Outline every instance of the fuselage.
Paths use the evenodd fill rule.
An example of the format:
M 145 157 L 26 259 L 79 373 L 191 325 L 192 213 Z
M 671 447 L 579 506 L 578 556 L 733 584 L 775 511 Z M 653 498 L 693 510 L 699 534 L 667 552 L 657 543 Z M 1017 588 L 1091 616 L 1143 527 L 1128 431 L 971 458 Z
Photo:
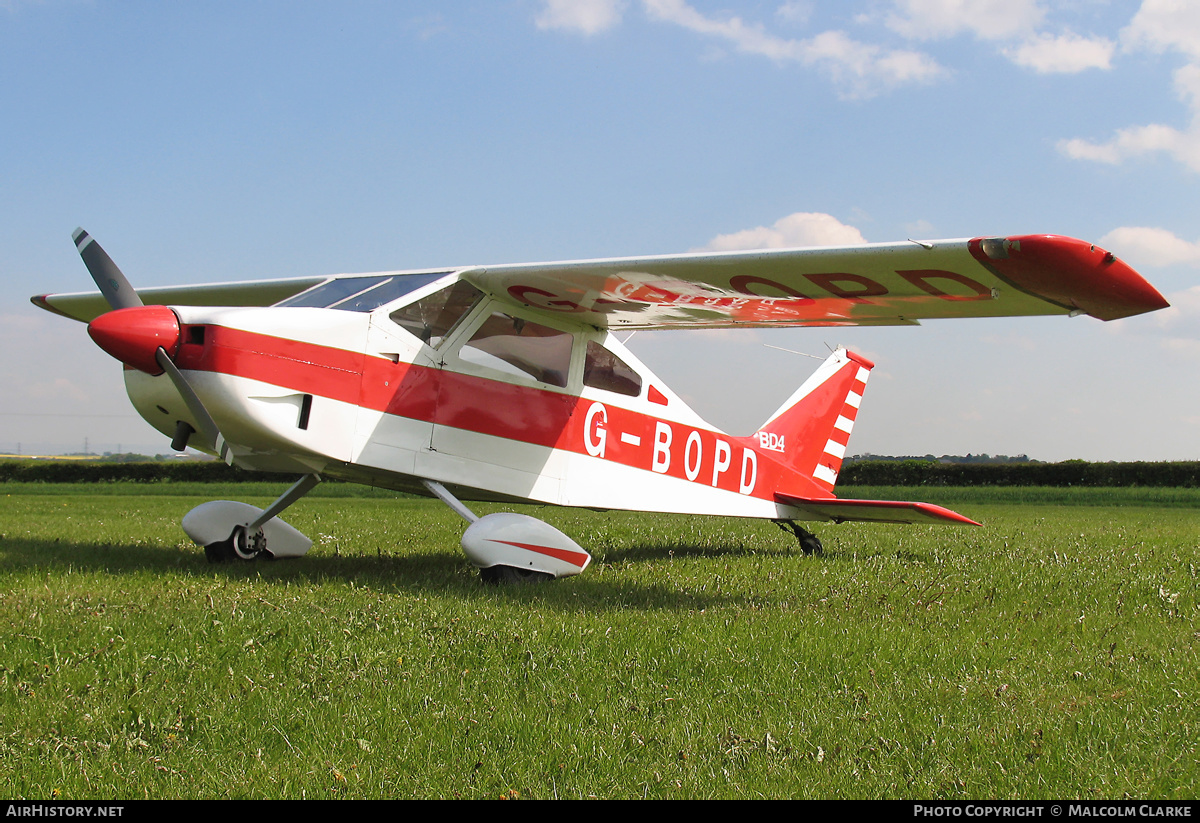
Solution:
M 267 308 L 174 307 L 181 328 L 175 360 L 232 447 L 237 465 L 266 471 L 311 473 L 422 493 L 422 478 L 445 484 L 466 499 L 498 499 L 583 507 L 779 518 L 790 514 L 773 496 L 780 488 L 800 496 L 829 496 L 831 491 L 779 460 L 788 445 L 780 436 L 734 437 L 711 427 L 608 332 L 584 325 L 556 322 L 476 293 L 450 275 L 379 306 L 285 305 Z M 182 399 L 167 377 L 127 367 L 126 387 L 138 412 L 160 431 L 172 436 L 180 420 L 194 424 Z

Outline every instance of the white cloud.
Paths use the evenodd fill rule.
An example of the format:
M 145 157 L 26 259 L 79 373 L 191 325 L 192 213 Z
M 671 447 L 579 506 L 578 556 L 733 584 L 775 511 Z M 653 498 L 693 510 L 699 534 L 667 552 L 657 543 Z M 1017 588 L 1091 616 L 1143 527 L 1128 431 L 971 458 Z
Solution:
M 1109 69 L 1116 44 L 1104 37 L 1081 36 L 1067 30 L 1058 36 L 1038 30 L 1047 14 L 1039 0 L 896 0 L 897 12 L 888 16 L 887 25 L 909 39 L 925 40 L 940 39 L 968 33 L 982 40 L 1010 43 L 1000 51 L 1016 64 L 1043 73 L 1075 73 L 1093 68 Z
M 612 28 L 620 22 L 625 6 L 624 0 L 544 0 L 543 10 L 535 19 L 536 25 L 542 29 L 567 30 L 590 36 Z
M 1032 33 L 1042 21 L 1045 13 L 1037 0 L 898 0 L 895 4 L 899 13 L 889 15 L 887 22 L 890 28 L 906 37 L 913 39 L 940 39 L 967 32 L 986 40 L 1004 40 Z
M 1004 54 L 1017 64 L 1034 70 L 1040 73 L 1075 73 L 1092 68 L 1109 69 L 1116 44 L 1107 38 L 1077 36 L 1069 31 L 1057 37 L 1045 33 L 1033 36 L 1014 48 L 1005 49 Z
M 933 224 L 923 218 L 909 223 L 906 223 L 904 227 L 909 238 L 923 237 L 927 238 L 933 236 L 936 230 Z
M 932 82 L 948 73 L 932 58 L 922 53 L 908 50 L 886 50 L 874 45 L 855 41 L 839 31 L 828 31 L 804 42 L 803 63 L 816 65 L 828 73 L 843 92 L 843 96 L 854 98 L 871 96 L 879 90 L 911 83 L 922 84 Z
M 815 69 L 831 78 L 841 98 L 863 99 L 900 86 L 931 83 L 946 77 L 950 72 L 924 51 L 892 48 L 854 38 L 841 30 L 828 30 L 806 39 L 786 38 L 773 33 L 767 26 L 731 13 L 707 13 L 696 9 L 688 0 L 640 0 L 645 14 L 653 21 L 671 24 L 723 43 L 741 53 L 764 57 L 779 63 L 794 63 Z M 909 40 L 934 40 L 966 33 L 987 41 L 1008 42 L 1002 53 L 1018 64 L 1042 73 L 1072 73 L 1094 68 L 1109 69 L 1117 45 L 1110 39 L 1067 32 L 1057 35 L 1037 32 L 1046 15 L 1041 0 L 894 0 L 895 11 L 885 17 L 888 26 Z M 536 23 L 542 28 L 573 31 L 591 35 L 619 24 L 626 0 L 546 0 Z M 787 25 L 806 24 L 813 8 L 810 0 L 788 0 L 777 7 L 775 18 Z M 872 15 L 859 15 L 857 22 L 872 23 Z
M 1200 113 L 1200 65 L 1194 64 L 1188 64 L 1176 70 L 1174 74 L 1174 81 L 1177 94 L 1191 108 L 1194 113 Z
M 1128 26 L 1121 32 L 1122 42 L 1130 49 L 1144 47 L 1160 53 L 1169 50 L 1177 50 L 1196 60 L 1200 60 L 1200 5 L 1190 0 L 1145 0 Z
M 828 214 L 799 212 L 785 216 L 769 227 L 761 226 L 715 237 L 702 250 L 720 251 L 817 246 L 860 245 L 867 242 L 858 229 L 842 223 Z
M 741 52 L 766 57 L 777 62 L 793 62 L 815 67 L 829 75 L 844 98 L 862 98 L 871 96 L 882 90 L 906 84 L 931 82 L 945 75 L 946 71 L 933 58 L 920 52 L 888 49 L 854 40 L 841 31 L 827 31 L 807 40 L 785 39 L 772 34 L 760 23 L 748 23 L 736 16 L 719 19 L 703 15 L 683 0 L 643 0 L 646 11 L 652 19 L 681 26 L 696 33 L 723 40 Z
M 1158 53 L 1172 51 L 1182 53 L 1190 61 L 1174 72 L 1174 83 L 1177 94 L 1191 112 L 1191 123 L 1183 129 L 1159 123 L 1122 128 L 1108 141 L 1094 141 L 1082 138 L 1059 141 L 1059 151 L 1071 158 L 1116 165 L 1130 159 L 1163 153 L 1193 171 L 1200 172 L 1200 4 L 1186 0 L 1145 0 L 1128 26 L 1121 31 L 1122 46 L 1129 51 L 1145 49 Z
M 741 51 L 781 61 L 800 59 L 800 45 L 798 41 L 785 39 L 769 34 L 761 24 L 747 23 L 735 16 L 722 20 L 706 17 L 683 0 L 644 0 L 646 11 L 653 19 L 673 23 L 698 33 L 721 38 L 734 45 Z
M 1158 153 L 1165 153 L 1194 171 L 1200 172 L 1200 125 L 1193 123 L 1191 128 L 1183 131 L 1160 123 L 1119 129 L 1113 138 L 1104 142 L 1095 142 L 1080 138 L 1059 141 L 1057 148 L 1070 159 L 1087 160 L 1114 165 L 1119 164 L 1130 158 L 1136 158 Z
M 1151 227 L 1119 227 L 1103 236 L 1098 244 L 1136 267 L 1145 266 L 1165 266 L 1181 263 L 1200 264 L 1200 242 L 1189 242 L 1164 229 Z
M 1059 141 L 1057 149 L 1070 158 L 1116 165 L 1130 159 L 1163 153 L 1193 171 L 1200 172 L 1200 66 L 1189 64 L 1177 70 L 1174 77 L 1177 94 L 1191 108 L 1191 122 L 1185 130 L 1158 123 L 1119 129 L 1109 141 L 1096 142 L 1080 138 Z
M 803 25 L 809 21 L 814 10 L 812 0 L 788 0 L 777 8 L 776 15 L 781 19 L 793 24 Z

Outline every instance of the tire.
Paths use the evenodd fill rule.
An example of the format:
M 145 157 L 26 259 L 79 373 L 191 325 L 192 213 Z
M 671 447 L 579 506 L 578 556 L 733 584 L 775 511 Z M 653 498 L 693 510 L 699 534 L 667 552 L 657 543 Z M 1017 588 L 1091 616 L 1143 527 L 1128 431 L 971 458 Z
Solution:
M 519 585 L 546 582 L 554 579 L 554 575 L 529 569 L 524 569 L 503 565 L 498 565 L 480 569 L 480 577 L 483 583 L 491 585 Z
M 232 540 L 227 540 L 221 542 L 209 544 L 204 547 L 205 557 L 210 564 L 220 564 L 230 562 L 235 559 L 236 556 L 233 549 Z

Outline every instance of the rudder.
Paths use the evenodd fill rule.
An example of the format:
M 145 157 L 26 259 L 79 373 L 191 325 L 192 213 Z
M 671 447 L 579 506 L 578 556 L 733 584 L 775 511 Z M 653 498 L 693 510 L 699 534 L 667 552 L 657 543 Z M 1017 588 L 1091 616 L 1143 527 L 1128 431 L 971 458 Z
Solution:
M 754 435 L 760 448 L 779 453 L 779 459 L 793 470 L 811 479 L 820 488 L 832 494 L 870 372 L 874 366 L 872 362 L 843 348 L 838 348 L 822 365 L 768 420 Z

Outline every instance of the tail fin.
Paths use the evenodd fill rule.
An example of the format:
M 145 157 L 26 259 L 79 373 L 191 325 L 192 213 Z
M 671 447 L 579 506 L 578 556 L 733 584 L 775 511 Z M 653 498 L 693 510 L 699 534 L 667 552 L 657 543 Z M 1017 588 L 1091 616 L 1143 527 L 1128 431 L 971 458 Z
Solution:
M 874 364 L 861 356 L 839 348 L 822 365 L 768 420 L 754 436 L 761 448 L 782 453 L 779 459 L 793 470 L 811 479 L 819 488 L 832 494 L 865 388 L 865 383 Z
M 981 525 L 960 514 L 933 504 L 893 501 L 835 499 L 833 491 L 873 363 L 844 349 L 837 349 L 756 434 L 759 447 L 782 453 L 779 460 L 808 480 L 820 491 L 816 495 L 778 489 L 774 493 L 775 501 L 793 509 L 795 513 L 783 519 L 970 525 Z

